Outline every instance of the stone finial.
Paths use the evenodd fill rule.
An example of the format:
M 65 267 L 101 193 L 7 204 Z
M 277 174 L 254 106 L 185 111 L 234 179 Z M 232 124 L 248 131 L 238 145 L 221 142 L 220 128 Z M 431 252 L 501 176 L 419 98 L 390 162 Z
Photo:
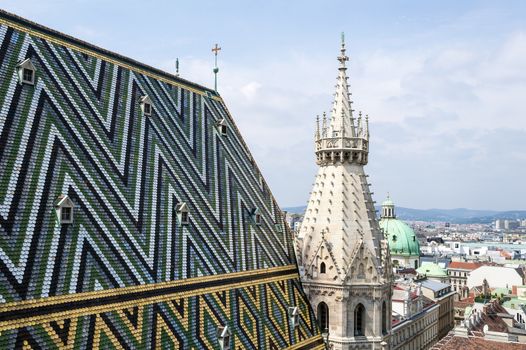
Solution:
M 363 130 L 363 136 L 367 141 L 369 138 L 369 118 L 368 114 L 366 114 L 365 119 L 365 126 Z
M 175 65 L 176 71 L 175 76 L 178 77 L 179 77 L 179 60 L 180 59 L 176 58 Z
M 320 137 L 320 122 L 319 115 L 317 115 L 316 118 L 316 128 L 315 137 L 317 141 Z
M 356 130 L 358 135 L 362 135 L 362 117 L 360 113 L 358 119 L 357 117 L 357 121 Z

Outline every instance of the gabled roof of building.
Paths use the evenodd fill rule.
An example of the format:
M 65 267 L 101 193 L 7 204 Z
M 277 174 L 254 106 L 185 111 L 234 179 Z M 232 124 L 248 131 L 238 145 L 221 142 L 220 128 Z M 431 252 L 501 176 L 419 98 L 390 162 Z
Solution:
M 474 303 L 474 300 L 469 300 L 468 298 L 457 301 L 456 299 L 453 303 L 455 308 L 468 310 L 466 309 L 471 308 Z
M 447 277 L 448 275 L 445 269 L 441 268 L 438 264 L 432 263 L 426 263 L 419 267 L 416 271 L 420 274 L 422 274 L 429 277 Z
M 415 275 L 417 274 L 416 269 L 412 268 L 403 267 L 405 268 L 400 268 L 396 270 L 396 273 L 399 274 L 410 274 Z
M 474 270 L 483 265 L 484 264 L 473 262 L 466 262 L 452 261 L 448 266 L 447 268 L 449 269 L 468 270 Z
M 472 275 L 475 274 L 480 277 L 481 276 L 498 276 L 509 278 L 516 278 L 518 275 L 524 283 L 524 271 L 520 268 L 500 266 L 483 265 L 472 271 Z M 489 281 L 490 277 L 488 277 Z
M 501 332 L 507 332 L 508 326 L 503 319 L 503 315 L 510 315 L 498 302 L 491 302 L 484 305 L 488 310 L 485 312 L 481 312 L 482 322 L 477 326 L 473 328 L 473 331 L 478 331 L 482 332 L 485 325 L 487 325 L 490 331 Z
M 443 283 L 433 280 L 427 279 L 420 282 L 423 288 L 431 289 L 432 290 L 436 292 L 444 289 L 450 287 L 450 285 L 448 284 Z
M 519 297 L 513 297 L 503 302 L 503 306 L 508 308 L 515 309 L 520 309 L 521 307 L 521 305 L 526 305 L 526 300 L 518 298 Z
M 455 336 L 454 334 L 450 333 L 433 346 L 430 350 L 460 350 L 458 349 L 467 350 L 493 350 L 497 349 L 502 350 L 526 350 L 526 344 L 512 343 L 507 343 L 488 340 L 482 337 L 473 337 L 475 336 L 465 337 Z
M 402 302 L 406 300 L 407 294 L 406 290 L 402 288 L 395 286 L 393 290 L 392 301 L 395 301 Z M 411 300 L 418 298 L 418 295 L 413 291 L 412 290 L 409 294 Z
M 510 328 L 503 319 L 513 319 L 513 315 L 511 315 L 495 300 L 485 304 L 480 308 L 479 304 L 472 308 L 467 306 L 465 313 L 466 318 L 470 318 L 474 321 L 468 330 L 464 328 L 467 332 L 463 337 L 455 333 L 455 330 L 449 332 L 448 335 L 435 344 L 431 349 L 438 350 L 456 350 L 460 349 L 475 350 L 491 350 L 495 349 L 514 350 L 526 350 L 526 344 L 521 344 L 502 341 L 495 341 L 495 338 L 489 339 L 485 337 L 485 329 L 492 332 L 504 333 L 522 335 L 524 331 L 517 328 Z

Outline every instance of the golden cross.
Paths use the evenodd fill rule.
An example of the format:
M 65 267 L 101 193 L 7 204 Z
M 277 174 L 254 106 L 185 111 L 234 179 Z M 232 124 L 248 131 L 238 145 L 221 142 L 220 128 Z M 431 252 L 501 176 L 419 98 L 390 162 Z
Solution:
M 217 65 L 217 59 L 218 53 L 221 49 L 221 46 L 220 48 L 216 42 L 214 49 L 213 47 L 212 50 L 213 54 L 214 52 L 215 58 L 215 66 L 213 70 L 214 74 L 214 89 L 217 93 L 217 74 L 219 71 L 219 69 Z
M 212 53 L 213 51 L 216 56 L 221 49 L 221 46 L 220 48 L 216 42 L 214 49 L 213 47 L 212 49 Z

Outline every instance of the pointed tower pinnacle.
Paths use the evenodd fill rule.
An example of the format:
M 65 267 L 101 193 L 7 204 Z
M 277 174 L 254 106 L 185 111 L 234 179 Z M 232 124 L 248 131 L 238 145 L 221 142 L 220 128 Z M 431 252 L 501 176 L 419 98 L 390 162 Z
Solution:
M 340 55 L 336 58 L 340 63 L 336 86 L 336 90 L 333 104 L 333 108 L 331 118 L 331 127 L 330 134 L 334 137 L 342 136 L 342 134 L 351 137 L 355 137 L 356 135 L 349 96 L 349 86 L 347 81 L 346 70 L 347 70 L 346 63 L 349 59 L 346 53 L 344 38 L 344 33 L 342 33 L 342 39 L 340 51 Z
M 338 73 L 332 111 L 327 126 L 324 122 L 322 130 L 321 138 L 316 139 L 316 152 L 318 165 L 334 164 L 338 162 L 345 163 L 356 163 L 364 165 L 368 162 L 368 140 L 364 136 L 364 132 L 363 124 L 357 125 L 353 116 L 352 103 L 350 96 L 346 63 L 350 59 L 346 54 L 344 35 L 342 32 L 340 54 L 337 58 L 339 62 Z
M 363 132 L 363 136 L 367 141 L 369 138 L 369 118 L 368 114 L 366 114 L 365 123 L 365 127 Z
M 315 138 L 317 141 L 320 137 L 320 124 L 319 115 L 317 115 L 316 120 L 316 125 Z
M 327 113 L 323 112 L 322 123 L 322 137 L 326 137 L 327 127 L 327 121 L 326 114 Z
M 362 120 L 362 114 L 360 110 L 359 115 L 359 117 L 358 117 L 356 129 L 357 135 L 362 136 L 363 127 Z

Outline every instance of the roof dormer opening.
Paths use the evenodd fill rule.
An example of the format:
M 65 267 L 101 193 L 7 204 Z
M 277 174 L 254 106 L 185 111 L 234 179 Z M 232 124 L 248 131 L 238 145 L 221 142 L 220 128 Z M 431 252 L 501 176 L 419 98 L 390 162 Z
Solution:
M 152 102 L 148 95 L 145 95 L 140 98 L 140 103 L 142 114 L 145 116 L 151 116 L 152 114 Z
M 255 224 L 255 225 L 260 226 L 262 222 L 262 217 L 260 212 L 258 208 L 251 208 L 249 212 L 251 218 Z
M 228 326 L 219 326 L 217 330 L 217 337 L 219 344 L 221 350 L 230 350 L 230 341 L 231 333 Z
M 188 225 L 189 223 L 189 213 L 187 204 L 183 202 L 184 203 L 179 203 L 176 208 L 177 215 L 177 219 L 180 225 Z
M 227 130 L 228 130 L 226 122 L 224 118 L 219 120 L 216 123 L 216 127 L 218 131 L 221 135 L 226 136 L 227 134 Z
M 288 308 L 289 320 L 290 320 L 291 328 L 294 329 L 298 327 L 299 325 L 299 311 L 298 307 L 294 306 Z
M 56 217 L 59 224 L 73 224 L 73 213 L 74 205 L 70 198 L 66 195 L 60 195 L 55 202 Z
M 34 65 L 32 63 L 30 58 L 27 58 L 27 59 L 19 63 L 17 66 L 18 73 L 19 83 L 22 84 L 34 85 L 35 81 L 35 77 L 36 69 Z

